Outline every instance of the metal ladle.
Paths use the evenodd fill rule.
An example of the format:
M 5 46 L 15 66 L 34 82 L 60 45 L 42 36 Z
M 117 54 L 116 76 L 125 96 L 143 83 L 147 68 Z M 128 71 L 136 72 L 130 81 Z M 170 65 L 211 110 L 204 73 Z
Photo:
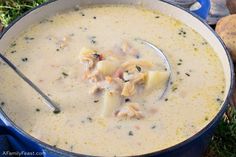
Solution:
M 60 113 L 60 109 L 57 104 L 54 103 L 46 94 L 41 91 L 39 87 L 38 87 L 29 79 L 12 63 L 3 55 L 0 52 L 0 58 L 13 70 L 17 73 L 19 77 L 20 77 L 29 85 L 39 94 L 44 98 L 46 104 L 52 109 L 55 114 Z
M 138 38 L 133 39 L 136 41 L 140 41 L 142 45 L 143 44 L 147 45 L 156 51 L 158 56 L 160 57 L 168 72 L 169 72 L 169 76 L 166 84 L 162 94 L 161 95 L 159 99 L 162 99 L 165 95 L 167 91 L 171 81 L 172 71 L 170 63 L 167 57 L 158 47 L 151 43 L 145 40 Z

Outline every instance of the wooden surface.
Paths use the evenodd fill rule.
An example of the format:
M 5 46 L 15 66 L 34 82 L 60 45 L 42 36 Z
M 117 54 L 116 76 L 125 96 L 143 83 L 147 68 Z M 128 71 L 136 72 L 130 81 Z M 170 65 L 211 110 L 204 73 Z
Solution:
M 236 14 L 236 0 L 227 0 L 227 6 L 231 14 Z

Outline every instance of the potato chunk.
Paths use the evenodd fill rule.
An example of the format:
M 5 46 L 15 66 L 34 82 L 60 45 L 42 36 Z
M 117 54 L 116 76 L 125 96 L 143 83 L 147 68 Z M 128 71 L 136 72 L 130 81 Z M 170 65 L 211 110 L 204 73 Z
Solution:
M 114 114 L 115 109 L 119 106 L 121 102 L 119 93 L 114 91 L 107 90 L 106 89 L 104 93 L 103 104 L 101 113 L 101 117 L 108 117 L 112 115 L 113 112 Z
M 106 76 L 109 75 L 113 75 L 111 74 L 115 73 L 116 69 L 118 68 L 118 64 L 117 64 L 114 62 L 107 60 L 102 60 L 104 61 L 99 61 L 97 64 L 97 70 L 101 73 Z
M 167 81 L 169 77 L 169 73 L 165 71 L 149 71 L 147 76 L 146 85 L 146 89 L 149 90 L 153 90 L 162 88 L 167 82 Z

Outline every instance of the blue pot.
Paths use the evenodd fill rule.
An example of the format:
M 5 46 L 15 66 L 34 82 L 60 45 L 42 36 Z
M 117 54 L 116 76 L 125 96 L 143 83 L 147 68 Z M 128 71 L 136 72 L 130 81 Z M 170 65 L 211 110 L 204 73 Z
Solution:
M 208 14 L 210 8 L 210 4 L 209 0 L 198 0 L 202 6 L 201 8 L 193 13 L 176 6 L 173 4 L 162 1 L 152 0 L 96 0 L 91 1 L 85 0 L 54 0 L 37 7 L 20 17 L 8 26 L 0 36 L 0 52 L 4 52 L 10 44 L 13 37 L 16 36 L 31 24 L 41 20 L 46 16 L 53 15 L 60 11 L 72 8 L 78 4 L 81 6 L 83 5 L 104 4 L 126 4 L 139 5 L 141 1 L 143 6 L 152 9 L 158 10 L 162 13 L 173 17 L 183 22 L 203 36 L 214 49 L 221 61 L 224 68 L 226 83 L 225 98 L 220 110 L 212 121 L 200 131 L 191 137 L 180 143 L 166 149 L 145 155 L 146 156 L 169 157 L 201 157 L 206 149 L 215 128 L 226 110 L 228 103 L 228 99 L 232 92 L 234 79 L 234 71 L 231 59 L 227 51 L 225 46 L 219 37 L 204 21 Z M 26 156 L 43 156 L 47 157 L 66 156 L 87 156 L 85 155 L 72 153 L 56 148 L 38 140 L 26 133 L 9 119 L 2 109 L 0 107 L 0 156 L 9 155 L 10 157 L 10 153 L 20 153 L 17 155 Z

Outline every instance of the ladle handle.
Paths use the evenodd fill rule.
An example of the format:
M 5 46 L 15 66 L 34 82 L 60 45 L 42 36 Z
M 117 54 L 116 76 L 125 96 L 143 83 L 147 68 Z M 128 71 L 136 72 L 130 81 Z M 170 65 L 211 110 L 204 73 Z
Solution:
M 38 93 L 43 97 L 47 104 L 53 111 L 55 113 L 59 113 L 60 111 L 61 110 L 57 107 L 58 106 L 54 104 L 49 97 L 40 90 L 36 85 L 21 72 L 15 65 L 8 60 L 5 56 L 0 53 L 0 58 L 7 64 L 8 64 L 9 67 L 17 73 L 19 77 L 20 77 L 28 84 Z

